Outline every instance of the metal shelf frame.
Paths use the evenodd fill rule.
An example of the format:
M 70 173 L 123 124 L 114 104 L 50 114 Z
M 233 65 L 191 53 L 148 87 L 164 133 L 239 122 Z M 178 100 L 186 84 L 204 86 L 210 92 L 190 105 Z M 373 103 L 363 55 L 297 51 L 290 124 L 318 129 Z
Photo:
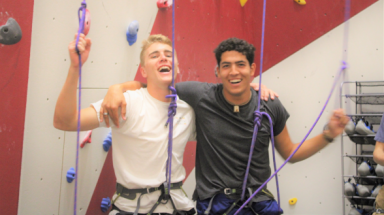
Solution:
M 345 197 L 344 178 L 354 178 L 355 182 L 373 182 L 371 181 L 379 182 L 383 182 L 383 178 L 375 176 L 358 176 L 357 173 L 358 166 L 362 161 L 367 160 L 374 163 L 373 158 L 372 151 L 363 151 L 363 145 L 374 145 L 374 135 L 341 135 L 341 162 L 342 174 L 342 192 L 343 214 L 346 215 L 345 206 L 345 200 L 348 199 L 351 204 L 371 206 L 375 200 L 375 197 L 346 196 Z M 348 113 L 346 114 L 356 121 L 360 118 L 363 118 L 373 125 L 381 124 L 380 123 L 382 112 L 363 112 L 363 105 L 384 105 L 384 92 L 376 93 L 363 93 L 363 88 L 376 87 L 384 87 L 384 81 L 348 81 L 340 83 L 340 108 L 343 108 L 343 98 L 352 100 L 355 104 L 355 113 Z M 344 159 L 348 158 L 351 159 L 355 162 L 356 170 L 356 175 L 344 175 Z M 357 141 L 359 143 L 355 143 L 355 155 L 349 155 L 344 153 L 344 137 L 348 136 L 353 142 Z M 353 83 L 355 86 L 355 94 L 343 94 L 343 88 L 347 83 L 349 87 Z M 358 148 L 359 150 L 361 154 L 358 154 Z

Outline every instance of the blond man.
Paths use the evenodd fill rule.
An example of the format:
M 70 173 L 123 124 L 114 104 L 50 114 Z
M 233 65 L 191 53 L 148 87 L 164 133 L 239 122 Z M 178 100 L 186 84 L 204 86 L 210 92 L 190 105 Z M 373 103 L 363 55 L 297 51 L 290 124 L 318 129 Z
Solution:
M 172 68 L 172 43 L 167 37 L 160 35 L 151 35 L 143 43 L 143 47 L 140 55 L 141 65 L 140 72 L 147 81 L 147 87 L 134 91 L 127 91 L 124 95 L 126 101 L 124 118 L 118 126 L 112 126 L 113 149 L 113 163 L 117 181 L 117 191 L 113 198 L 114 203 L 110 215 L 121 214 L 179 214 L 186 215 L 195 213 L 193 202 L 188 198 L 182 189 L 181 184 L 186 175 L 185 169 L 182 165 L 185 146 L 187 142 L 195 139 L 195 116 L 191 107 L 184 101 L 177 99 L 177 112 L 174 118 L 173 139 L 171 187 L 170 199 L 165 188 L 168 138 L 168 128 L 163 125 L 167 122 L 168 107 L 171 101 L 165 96 L 170 94 L 169 87 L 172 81 L 172 69 L 175 69 L 175 76 L 178 72 L 177 59 L 175 63 L 176 68 Z M 57 101 L 54 118 L 54 126 L 60 130 L 73 131 L 77 130 L 77 121 L 76 96 L 79 64 L 75 40 L 69 44 L 69 51 L 71 62 L 67 78 Z M 81 110 L 81 130 L 88 130 L 106 126 L 99 116 L 108 114 L 100 111 L 102 100 Z M 82 64 L 87 61 L 92 41 L 81 34 L 78 46 L 82 59 Z

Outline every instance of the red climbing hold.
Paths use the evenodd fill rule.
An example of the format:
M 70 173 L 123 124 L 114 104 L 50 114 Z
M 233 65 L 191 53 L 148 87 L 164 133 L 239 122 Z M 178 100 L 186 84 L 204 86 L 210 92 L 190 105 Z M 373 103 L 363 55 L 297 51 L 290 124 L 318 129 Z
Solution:
M 92 131 L 91 129 L 90 131 L 88 131 L 85 137 L 81 143 L 80 146 L 82 149 L 84 147 L 86 143 L 91 143 L 91 139 Z
M 157 0 L 157 5 L 159 9 L 162 8 L 166 8 L 171 6 L 173 2 L 172 0 Z
M 89 33 L 91 21 L 90 11 L 87 8 L 86 11 L 84 25 L 84 32 L 83 30 L 84 35 L 87 35 Z

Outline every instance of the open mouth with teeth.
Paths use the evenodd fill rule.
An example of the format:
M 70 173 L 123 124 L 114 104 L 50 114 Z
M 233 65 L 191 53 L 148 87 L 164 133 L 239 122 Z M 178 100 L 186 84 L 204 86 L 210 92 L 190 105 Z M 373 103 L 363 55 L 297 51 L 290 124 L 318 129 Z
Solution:
M 232 79 L 234 80 L 230 80 L 231 85 L 232 84 L 236 84 L 241 82 L 241 79 Z
M 159 70 L 161 73 L 166 73 L 171 71 L 170 67 L 164 66 L 162 67 L 160 67 Z

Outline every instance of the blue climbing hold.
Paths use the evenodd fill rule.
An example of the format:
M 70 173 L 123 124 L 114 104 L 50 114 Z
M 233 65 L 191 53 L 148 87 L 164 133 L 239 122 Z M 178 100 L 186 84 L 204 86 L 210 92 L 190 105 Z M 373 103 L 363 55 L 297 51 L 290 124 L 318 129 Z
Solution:
M 106 212 L 109 208 L 111 205 L 111 201 L 109 197 L 105 198 L 103 198 L 101 202 L 101 210 L 102 212 Z
M 75 179 L 75 170 L 72 166 L 67 172 L 66 178 L 67 176 L 67 182 L 70 183 Z
M 0 26 L 0 43 L 6 45 L 10 45 L 15 44 L 21 40 L 22 36 L 22 32 L 20 27 L 16 20 L 12 18 L 9 18 L 6 24 L 2 26 Z
M 126 34 L 127 40 L 130 46 L 134 44 L 137 40 L 137 34 L 139 30 L 139 25 L 138 21 L 134 20 L 135 21 L 132 21 L 128 27 Z
M 103 147 L 104 151 L 108 152 L 112 144 L 112 138 L 111 131 L 104 140 L 103 143 Z

